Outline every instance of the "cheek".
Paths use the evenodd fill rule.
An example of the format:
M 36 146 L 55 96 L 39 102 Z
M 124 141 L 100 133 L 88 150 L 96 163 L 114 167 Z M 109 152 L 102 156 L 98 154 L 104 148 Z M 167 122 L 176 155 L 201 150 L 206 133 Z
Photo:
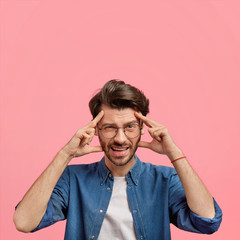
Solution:
M 99 136 L 99 141 L 101 146 L 103 147 L 105 145 L 101 138 Z
M 102 148 L 105 149 L 105 147 L 109 144 L 99 136 L 99 141 Z

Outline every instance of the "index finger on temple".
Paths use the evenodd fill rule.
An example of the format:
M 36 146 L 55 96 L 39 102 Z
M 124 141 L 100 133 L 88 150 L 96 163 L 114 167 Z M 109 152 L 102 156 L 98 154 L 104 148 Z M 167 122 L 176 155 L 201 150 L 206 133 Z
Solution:
M 102 109 L 95 118 L 91 121 L 90 125 L 93 127 L 95 127 L 97 124 L 102 118 L 104 114 L 104 112 Z
M 153 127 L 155 122 L 152 120 L 143 115 L 141 115 L 143 114 L 139 112 L 135 112 L 135 114 L 139 119 L 143 120 L 144 123 L 149 127 Z

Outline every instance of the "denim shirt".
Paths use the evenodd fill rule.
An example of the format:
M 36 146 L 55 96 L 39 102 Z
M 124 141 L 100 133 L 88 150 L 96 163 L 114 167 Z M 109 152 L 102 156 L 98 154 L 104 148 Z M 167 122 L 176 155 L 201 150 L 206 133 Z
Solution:
M 162 240 L 170 240 L 170 222 L 181 229 L 192 232 L 209 234 L 214 232 L 218 229 L 222 219 L 222 212 L 214 199 L 216 213 L 214 219 L 203 218 L 192 212 L 187 205 L 186 199 L 182 185 L 175 170 L 169 167 L 152 165 L 153 164 L 141 162 L 135 154 L 136 161 L 133 167 L 126 176 L 127 182 L 127 195 L 131 213 L 132 213 L 137 239 Z M 60 220 L 67 219 L 65 235 L 65 239 L 72 240 L 97 239 L 109 204 L 113 187 L 113 176 L 106 166 L 103 158 L 100 162 L 90 164 L 70 165 L 66 168 L 55 187 L 48 204 L 46 212 L 39 225 L 34 231 L 51 225 Z

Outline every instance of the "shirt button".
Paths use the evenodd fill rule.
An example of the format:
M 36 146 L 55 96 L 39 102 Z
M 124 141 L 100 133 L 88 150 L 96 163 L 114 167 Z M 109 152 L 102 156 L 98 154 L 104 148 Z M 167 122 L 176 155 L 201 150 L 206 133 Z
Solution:
M 137 212 L 137 210 L 133 210 L 133 213 L 136 214 Z
M 129 189 L 131 189 L 131 186 L 128 186 Z
M 143 236 L 141 236 L 140 239 L 143 239 Z
M 109 174 L 109 178 L 110 177 L 113 175 Z
M 92 236 L 91 239 L 94 239 L 95 237 L 96 236 Z
M 101 213 L 104 211 L 101 209 L 100 212 Z
M 107 189 L 108 190 L 110 190 L 109 186 Z

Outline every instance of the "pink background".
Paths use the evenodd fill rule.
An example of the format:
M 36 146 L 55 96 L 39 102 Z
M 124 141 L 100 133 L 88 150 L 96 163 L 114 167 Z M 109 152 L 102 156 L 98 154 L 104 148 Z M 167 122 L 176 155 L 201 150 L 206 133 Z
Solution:
M 0 180 L 1 185 L 0 208 L 0 239 L 63 239 L 65 228 L 65 222 L 58 223 L 51 227 L 33 234 L 24 234 L 16 231 L 12 219 L 15 206 L 33 182 L 45 168 L 60 148 L 70 139 L 77 129 L 89 122 L 91 118 L 88 107 L 88 101 L 96 90 L 102 87 L 105 82 L 114 78 L 119 78 L 142 89 L 150 99 L 150 113 L 149 117 L 167 126 L 173 138 L 185 154 L 223 210 L 224 215 L 222 224 L 218 232 L 209 236 L 184 232 L 172 226 L 172 239 L 213 239 L 221 240 L 230 239 L 238 239 L 239 231 L 239 176 L 240 158 L 239 151 L 240 115 L 239 111 L 240 43 L 240 18 L 238 1 L 226 0 L 209 0 L 175 1 L 171 0 L 145 1 L 58 1 L 23 0 L 13 1 L 1 0 L 1 67 L 0 71 L 1 79 L 0 101 L 1 105 L 0 153 L 1 157 Z M 143 161 L 171 166 L 166 157 L 158 155 L 146 149 L 139 149 L 138 154 Z M 98 161 L 103 154 L 98 153 L 72 160 L 73 164 Z

